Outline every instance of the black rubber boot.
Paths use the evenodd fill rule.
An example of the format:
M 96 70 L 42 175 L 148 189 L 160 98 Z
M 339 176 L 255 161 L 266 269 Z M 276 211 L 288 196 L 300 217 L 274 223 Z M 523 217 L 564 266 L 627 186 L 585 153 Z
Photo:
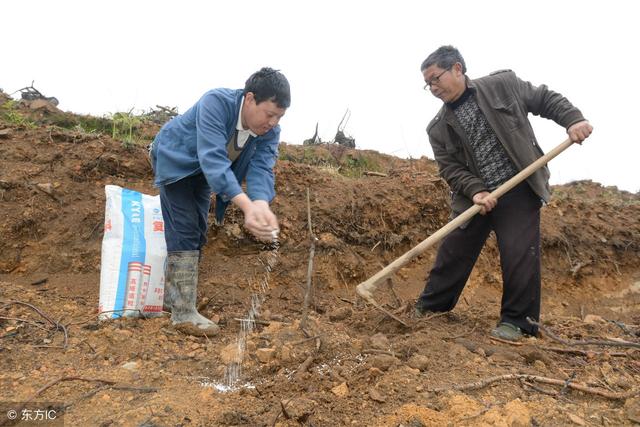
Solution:
M 199 336 L 203 335 L 210 336 L 216 335 L 219 331 L 218 325 L 197 312 L 196 305 L 198 274 L 198 264 L 200 251 L 177 251 L 168 253 L 165 280 L 165 306 L 169 305 L 171 310 L 171 323 L 178 329 L 191 335 Z

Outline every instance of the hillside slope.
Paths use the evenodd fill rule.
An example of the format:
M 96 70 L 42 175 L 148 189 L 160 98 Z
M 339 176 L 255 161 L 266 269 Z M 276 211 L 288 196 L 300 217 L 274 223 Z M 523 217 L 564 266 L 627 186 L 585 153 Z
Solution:
M 426 319 L 412 319 L 411 308 L 436 253 L 432 248 L 402 269 L 387 286 L 381 286 L 375 298 L 407 324 L 401 324 L 357 299 L 353 288 L 448 222 L 448 186 L 438 177 L 436 163 L 426 158 L 405 160 L 368 151 L 350 150 L 334 145 L 312 146 L 282 145 L 276 172 L 278 195 L 273 205 L 282 227 L 280 247 L 264 247 L 242 231 L 240 213 L 232 208 L 223 227 L 211 227 L 200 271 L 199 303 L 203 313 L 219 321 L 223 332 L 215 339 L 184 336 L 169 326 L 168 317 L 97 322 L 100 258 L 104 216 L 104 185 L 113 184 L 157 195 L 143 143 L 125 144 L 111 137 L 108 121 L 68 114 L 52 108 L 13 104 L 0 93 L 0 402 L 34 401 L 66 406 L 64 417 L 71 425 L 283 425 L 514 425 L 629 425 L 640 420 L 640 399 L 631 396 L 640 389 L 640 358 L 634 346 L 565 346 L 545 336 L 514 346 L 490 341 L 487 334 L 498 318 L 501 284 L 498 254 L 492 235 L 454 312 Z M 568 340 L 609 339 L 640 342 L 640 196 L 586 181 L 556 187 L 553 201 L 543 208 L 543 321 L 555 333 Z M 319 239 L 314 258 L 312 305 L 306 332 L 299 330 L 310 250 L 307 219 L 307 188 L 310 193 L 312 226 Z M 504 380 L 473 390 L 433 391 L 506 374 L 532 375 L 560 380 L 564 388 L 530 379 Z M 256 294 L 262 302 L 260 321 L 247 336 L 236 319 L 245 318 Z M 238 382 L 225 389 L 240 337 L 247 339 Z M 142 121 L 137 125 L 140 138 L 151 138 L 159 125 Z M 570 389 L 574 382 L 605 392 L 609 397 Z M 40 387 L 61 377 L 66 379 L 43 391 Z

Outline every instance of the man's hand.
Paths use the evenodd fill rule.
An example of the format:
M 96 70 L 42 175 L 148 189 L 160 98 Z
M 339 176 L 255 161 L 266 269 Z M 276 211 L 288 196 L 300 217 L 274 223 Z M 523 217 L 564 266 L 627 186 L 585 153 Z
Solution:
M 251 201 L 246 194 L 242 193 L 232 199 L 232 202 L 242 209 L 244 216 L 244 227 L 258 239 L 267 242 L 273 242 L 277 238 L 279 230 L 278 222 L 276 217 L 271 210 L 267 201 L 261 200 Z
M 584 120 L 585 121 L 578 122 L 574 124 L 567 129 L 567 132 L 572 142 L 580 144 L 593 132 L 593 128 L 588 121 Z
M 498 201 L 493 197 L 486 190 L 481 192 L 477 193 L 473 196 L 473 200 L 474 204 L 481 206 L 480 215 L 484 215 L 492 210 L 496 206 Z
M 278 222 L 276 217 L 270 209 L 268 202 L 261 200 L 256 200 L 251 203 L 251 206 L 245 214 L 245 219 L 244 226 L 254 235 L 260 240 L 268 242 L 272 242 L 277 238 L 277 234 L 279 230 Z

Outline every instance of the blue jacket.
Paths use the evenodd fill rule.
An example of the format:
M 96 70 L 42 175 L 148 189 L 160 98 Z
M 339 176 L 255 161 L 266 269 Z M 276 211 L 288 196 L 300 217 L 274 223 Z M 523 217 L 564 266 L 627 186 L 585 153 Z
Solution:
M 236 90 L 220 88 L 211 90 L 204 94 L 198 102 L 183 114 L 174 118 L 163 126 L 154 139 L 151 150 L 151 160 L 155 175 L 154 185 L 158 186 L 167 185 L 189 176 L 203 173 L 211 189 L 216 195 L 216 221 L 221 222 L 228 204 L 231 199 L 242 192 L 241 183 L 246 177 L 248 197 L 252 200 L 265 200 L 270 202 L 275 195 L 273 170 L 278 154 L 280 127 L 277 126 L 265 134 L 248 140 L 238 158 L 232 164 L 227 155 L 227 145 L 235 131 L 243 93 L 242 89 Z

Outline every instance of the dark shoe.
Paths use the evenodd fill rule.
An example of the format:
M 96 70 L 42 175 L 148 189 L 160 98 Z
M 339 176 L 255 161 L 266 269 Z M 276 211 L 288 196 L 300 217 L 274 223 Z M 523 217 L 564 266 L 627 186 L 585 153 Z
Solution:
M 522 339 L 524 335 L 521 329 L 517 326 L 506 322 L 502 322 L 495 328 L 490 332 L 490 335 L 495 338 L 508 341 L 518 341 Z

